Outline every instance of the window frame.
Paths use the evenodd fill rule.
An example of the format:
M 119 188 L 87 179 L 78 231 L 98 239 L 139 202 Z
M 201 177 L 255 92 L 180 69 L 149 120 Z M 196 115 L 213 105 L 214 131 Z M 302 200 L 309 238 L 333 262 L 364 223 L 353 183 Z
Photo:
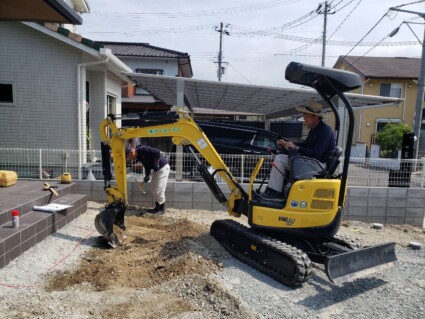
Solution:
M 383 82 L 380 83 L 380 88 L 379 95 L 385 97 L 401 98 L 403 89 L 403 87 L 402 83 Z M 389 94 L 387 95 L 385 95 L 382 93 L 383 89 L 383 85 L 389 85 Z M 394 94 L 393 95 L 395 89 L 398 89 L 399 91 L 399 96 L 393 96 Z

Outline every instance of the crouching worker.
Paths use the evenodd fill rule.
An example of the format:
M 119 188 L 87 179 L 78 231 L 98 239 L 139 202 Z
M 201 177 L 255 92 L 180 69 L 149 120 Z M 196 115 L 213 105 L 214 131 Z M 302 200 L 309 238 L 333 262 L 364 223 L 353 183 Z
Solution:
M 334 132 L 330 126 L 323 122 L 322 105 L 313 101 L 309 101 L 304 105 L 296 107 L 296 110 L 303 114 L 304 124 L 309 130 L 307 137 L 304 141 L 295 143 L 281 139 L 277 141 L 277 144 L 287 150 L 300 155 L 316 159 L 325 164 L 336 148 L 336 141 Z M 269 182 L 263 197 L 270 198 L 282 198 L 285 182 L 284 178 L 288 170 L 288 155 L 280 154 L 275 157 L 270 175 Z
M 165 214 L 165 192 L 170 171 L 170 167 L 167 160 L 159 150 L 155 148 L 145 145 L 143 145 L 136 148 L 128 147 L 126 149 L 126 155 L 128 160 L 140 162 L 143 166 L 145 171 L 145 176 L 143 181 L 146 183 L 151 179 L 151 191 L 153 199 L 155 203 L 155 207 L 147 211 L 148 213 L 157 214 Z

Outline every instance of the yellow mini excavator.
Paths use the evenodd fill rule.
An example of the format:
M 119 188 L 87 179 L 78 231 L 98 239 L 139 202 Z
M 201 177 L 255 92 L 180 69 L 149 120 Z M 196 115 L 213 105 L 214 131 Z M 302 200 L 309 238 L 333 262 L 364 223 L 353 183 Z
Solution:
M 145 113 L 138 119 L 137 126 L 118 128 L 116 122 L 118 118 L 111 113 L 101 124 L 100 131 L 102 142 L 102 158 L 106 193 L 109 204 L 95 218 L 95 227 L 113 247 L 120 243 L 114 227 L 125 231 L 124 217 L 128 201 L 126 174 L 125 141 L 137 137 L 147 138 L 170 137 L 175 145 L 182 145 L 192 156 L 202 177 L 218 201 L 224 205 L 231 216 L 246 215 L 250 228 L 229 219 L 214 221 L 209 232 L 224 248 L 237 258 L 287 286 L 300 285 L 310 277 L 313 262 L 322 264 L 329 279 L 336 284 L 355 279 L 372 271 L 389 267 L 397 260 L 395 253 L 395 242 L 375 246 L 363 247 L 359 242 L 337 235 L 342 220 L 354 123 L 353 109 L 344 93 L 360 87 L 362 83 L 358 75 L 344 71 L 292 62 L 287 66 L 285 76 L 290 82 L 314 88 L 335 114 L 337 132 L 340 124 L 337 109 L 332 100 L 337 96 L 343 101 L 349 119 L 343 164 L 338 161 L 343 149 L 338 148 L 325 165 L 314 159 L 294 154 L 289 156 L 290 172 L 288 178 L 290 185 L 282 199 L 263 198 L 260 189 L 254 182 L 264 160 L 259 160 L 250 178 L 249 190 L 245 191 L 226 165 L 207 137 L 190 116 L 185 111 L 154 113 Z M 227 198 L 216 182 L 218 174 L 231 190 Z M 116 178 L 116 186 L 111 186 L 111 152 Z M 212 168 L 213 172 L 198 158 L 198 154 L 202 155 Z M 341 174 L 335 175 L 335 169 L 340 163 L 343 168 Z

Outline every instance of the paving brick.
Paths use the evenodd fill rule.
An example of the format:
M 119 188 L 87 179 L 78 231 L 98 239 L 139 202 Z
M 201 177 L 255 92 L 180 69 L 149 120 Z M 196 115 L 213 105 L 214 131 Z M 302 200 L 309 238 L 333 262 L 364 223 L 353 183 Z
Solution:
M 394 188 L 390 187 L 389 189 L 388 187 L 388 197 L 405 198 L 407 197 L 407 188 Z
M 191 209 L 193 208 L 192 203 L 192 201 L 188 201 L 184 202 L 179 201 L 177 202 L 173 202 L 173 207 L 177 209 Z
M 350 216 L 349 220 L 351 220 L 363 222 L 367 222 L 367 217 L 365 216 Z
M 348 189 L 348 193 L 350 197 L 356 197 L 361 196 L 368 197 L 369 193 L 369 192 L 368 188 L 363 188 L 351 187 L 349 188 Z
M 208 202 L 193 202 L 193 209 L 200 210 L 212 210 L 212 202 L 210 201 Z
M 423 189 L 413 188 L 409 188 L 407 192 L 407 197 L 410 198 L 424 198 L 425 196 L 425 190 Z
M 405 220 L 405 224 L 407 224 L 418 227 L 425 227 L 425 221 L 423 217 L 422 218 L 408 217 L 406 216 Z
M 405 224 L 405 218 L 403 217 L 395 217 L 387 216 L 386 219 L 385 223 L 387 224 L 391 224 L 400 225 Z
M 406 211 L 404 207 L 387 207 L 387 211 L 386 216 L 395 217 L 403 217 L 404 219 Z
M 398 207 L 403 208 L 406 206 L 406 198 L 390 198 L 389 196 L 387 203 L 387 207 L 390 208 L 394 208 Z
M 367 222 L 370 223 L 380 223 L 384 224 L 386 220 L 385 216 L 369 216 L 368 214 L 367 218 Z
M 374 197 L 369 197 L 368 200 L 368 206 L 371 207 L 381 207 L 386 208 L 387 204 L 387 198 L 385 197 L 380 197 L 372 198 Z
M 213 196 L 211 192 L 207 193 L 203 192 L 202 193 L 198 192 L 194 193 L 193 194 L 193 201 L 196 202 L 209 202 L 211 203 L 213 199 Z
M 388 195 L 388 188 L 369 188 L 369 192 L 368 196 L 371 198 L 386 198 Z
M 425 217 L 425 208 L 423 207 L 411 208 L 413 207 L 406 207 L 406 219 L 407 217 L 416 218 L 420 218 L 424 219 Z
M 406 207 L 413 207 L 411 208 L 418 207 L 425 207 L 425 196 L 424 198 L 420 198 L 408 197 L 406 201 Z
M 364 207 L 350 206 L 349 212 L 349 216 L 367 216 L 367 207 Z
M 381 207 L 373 207 L 369 206 L 367 210 L 367 216 L 376 217 L 385 217 L 387 212 L 387 208 L 385 206 Z
M 351 196 L 350 199 L 349 203 L 350 207 L 367 207 L 368 205 L 368 197 L 366 196 Z
M 192 202 L 193 200 L 193 193 L 191 192 L 175 192 L 173 195 L 173 203 L 186 202 Z

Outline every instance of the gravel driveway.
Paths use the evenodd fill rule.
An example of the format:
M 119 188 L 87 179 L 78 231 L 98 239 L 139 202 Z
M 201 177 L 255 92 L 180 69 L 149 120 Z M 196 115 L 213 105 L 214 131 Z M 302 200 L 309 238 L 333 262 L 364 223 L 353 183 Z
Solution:
M 380 230 L 372 229 L 368 223 L 347 222 L 339 233 L 360 239 L 365 244 L 397 241 L 396 252 L 399 261 L 395 267 L 359 280 L 339 286 L 332 285 L 318 265 L 314 267 L 310 280 L 301 287 L 295 289 L 284 286 L 231 257 L 208 234 L 209 225 L 215 220 L 229 217 L 226 213 L 220 212 L 169 209 L 165 215 L 156 219 L 136 216 L 140 222 L 165 223 L 169 226 L 190 224 L 191 234 L 183 236 L 179 247 L 172 249 L 181 251 L 180 262 L 191 266 L 178 273 L 174 267 L 177 259 L 163 257 L 160 267 L 155 263 L 154 272 L 144 271 L 147 278 L 155 278 L 154 283 L 149 285 L 135 284 L 140 277 L 132 272 L 150 265 L 129 263 L 124 255 L 134 253 L 136 248 L 147 248 L 148 241 L 137 240 L 118 251 L 99 248 L 98 236 L 93 225 L 93 218 L 103 206 L 90 201 L 88 211 L 73 222 L 20 256 L 0 271 L 0 318 L 351 318 L 425 318 L 425 250 L 413 250 L 407 247 L 410 240 L 425 244 L 425 234 L 423 229 L 406 226 L 386 226 Z M 105 278 L 113 277 L 114 269 L 101 268 L 118 253 L 123 254 L 114 265 L 129 266 L 121 274 L 117 267 L 117 284 L 101 288 L 95 285 L 95 276 L 87 273 L 86 265 L 99 265 L 94 268 Z M 86 275 L 84 281 L 69 284 L 76 274 Z M 170 243 L 161 243 L 161 257 Z M 52 282 L 62 282 L 61 288 L 52 288 Z M 98 264 L 94 264 L 99 256 L 103 258 Z M 167 233 L 174 234 L 180 230 L 176 229 Z M 167 273 L 162 270 L 174 271 Z

